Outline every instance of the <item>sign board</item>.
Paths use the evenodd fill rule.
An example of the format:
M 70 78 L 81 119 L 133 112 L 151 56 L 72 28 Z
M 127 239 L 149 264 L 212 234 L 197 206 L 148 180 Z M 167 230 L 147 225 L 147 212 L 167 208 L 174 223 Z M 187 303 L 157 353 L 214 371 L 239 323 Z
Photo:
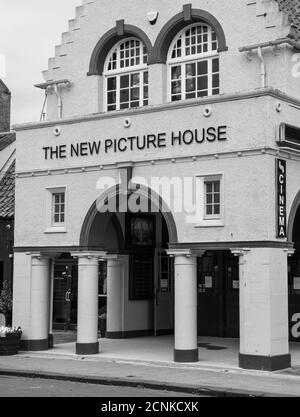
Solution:
M 287 185 L 286 160 L 276 159 L 276 179 L 277 185 L 276 208 L 277 216 L 276 214 L 277 224 L 277 238 L 287 238 L 287 219 L 286 196 L 286 183 Z
M 165 148 L 176 148 L 185 146 L 196 145 L 201 146 L 206 143 L 212 144 L 227 141 L 228 139 L 228 128 L 226 124 L 221 126 L 213 126 L 206 128 L 192 129 L 168 132 L 163 132 L 140 135 L 134 135 L 127 137 L 112 138 L 108 139 L 104 138 L 74 142 L 68 145 L 64 144 L 54 146 L 50 145 L 42 148 L 44 160 L 63 160 L 69 158 L 77 158 L 93 156 L 97 156 L 102 157 L 111 154 L 122 154 L 128 152 L 145 152 L 153 150 L 159 151 Z
M 296 290 L 300 290 L 300 277 L 294 277 L 293 282 L 293 289 Z
M 239 289 L 240 288 L 240 284 L 239 280 L 234 280 L 233 283 L 233 289 Z
M 282 123 L 280 126 L 279 133 L 279 135 L 278 146 L 293 149 L 300 150 L 300 128 Z
M 205 276 L 205 288 L 208 289 L 212 289 L 213 287 L 213 277 L 211 276 Z

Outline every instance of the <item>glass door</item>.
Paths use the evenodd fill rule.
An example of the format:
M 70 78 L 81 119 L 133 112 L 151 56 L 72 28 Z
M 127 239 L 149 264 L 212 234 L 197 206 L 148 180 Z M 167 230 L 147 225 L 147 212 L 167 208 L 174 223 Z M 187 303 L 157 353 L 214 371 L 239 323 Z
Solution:
M 155 324 L 154 329 L 155 336 L 166 334 L 172 334 L 174 327 L 174 303 L 173 280 L 174 260 L 168 256 L 165 250 L 156 250 L 155 257 L 155 288 L 154 317 Z
M 56 262 L 54 266 L 54 285 L 53 308 L 53 328 L 59 330 L 74 330 L 77 325 L 77 289 L 78 285 L 77 270 L 77 265 L 69 263 Z

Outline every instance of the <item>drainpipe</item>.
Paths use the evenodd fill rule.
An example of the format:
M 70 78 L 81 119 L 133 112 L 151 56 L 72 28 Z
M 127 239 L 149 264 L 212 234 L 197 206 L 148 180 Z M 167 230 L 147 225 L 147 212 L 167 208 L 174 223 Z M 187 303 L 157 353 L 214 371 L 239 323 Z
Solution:
M 58 119 L 62 119 L 62 106 L 63 108 L 61 93 L 58 86 L 62 86 L 68 89 L 72 88 L 71 87 L 71 81 L 67 79 L 62 79 L 64 80 L 53 81 L 45 82 L 47 83 L 39 84 L 35 85 L 35 87 L 45 90 L 47 96 L 47 93 L 48 89 L 53 88 L 57 98 L 57 109 Z
M 282 45 L 288 46 L 296 51 L 300 51 L 300 42 L 293 40 L 289 38 L 282 38 L 271 41 L 250 45 L 239 48 L 239 52 L 243 53 L 244 51 L 248 54 L 257 50 L 258 56 L 260 60 L 261 64 L 261 87 L 266 89 L 266 80 L 267 76 L 266 65 L 265 60 L 263 54 L 263 48 L 277 48 Z
M 263 54 L 262 47 L 258 47 L 258 56 L 261 62 L 261 88 L 265 88 L 266 86 L 266 78 L 267 74 L 266 71 L 266 67 L 265 60 Z
M 58 119 L 62 119 L 62 99 L 58 86 L 58 84 L 54 84 L 54 91 L 57 97 L 57 107 L 58 115 Z

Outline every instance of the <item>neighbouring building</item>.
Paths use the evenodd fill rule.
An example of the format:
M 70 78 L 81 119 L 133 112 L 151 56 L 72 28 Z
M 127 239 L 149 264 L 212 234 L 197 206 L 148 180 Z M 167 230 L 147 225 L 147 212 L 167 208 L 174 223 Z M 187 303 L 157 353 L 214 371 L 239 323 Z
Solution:
M 239 363 L 242 368 L 274 370 L 290 367 L 289 339 L 300 341 L 300 26 L 299 0 L 195 0 L 188 4 L 180 0 L 85 1 L 77 10 L 44 74 L 45 82 L 36 86 L 47 93 L 47 116 L 45 121 L 15 126 L 17 137 L 14 290 L 14 324 L 22 326 L 24 350 L 47 350 L 53 328 L 77 328 L 76 354 L 95 354 L 100 351 L 97 334 L 99 311 L 107 311 L 107 337 L 113 339 L 175 333 L 174 360 L 180 362 L 198 362 L 197 336 L 240 337 Z
M 0 78 L 0 291 L 2 290 L 4 281 L 7 281 L 12 288 L 13 260 L 13 248 L 14 226 L 14 201 L 15 179 L 15 133 L 10 132 L 10 115 L 11 93 Z

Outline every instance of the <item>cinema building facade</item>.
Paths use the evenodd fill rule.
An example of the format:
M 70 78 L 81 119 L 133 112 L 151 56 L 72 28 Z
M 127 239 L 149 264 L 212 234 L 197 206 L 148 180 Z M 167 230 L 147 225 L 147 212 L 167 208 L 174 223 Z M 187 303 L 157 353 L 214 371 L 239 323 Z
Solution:
M 14 323 L 23 328 L 23 349 L 28 350 L 47 350 L 53 328 L 77 328 L 76 354 L 95 354 L 99 352 L 98 331 L 99 310 L 107 312 L 106 337 L 114 339 L 175 333 L 174 360 L 180 362 L 198 362 L 197 336 L 208 336 L 240 338 L 240 364 L 242 368 L 274 370 L 290 367 L 289 340 L 300 341 L 300 81 L 297 62 L 300 45 L 299 15 L 293 1 L 195 0 L 191 5 L 177 0 L 114 2 L 88 1 L 76 9 L 76 15 L 44 74 L 45 82 L 36 86 L 47 92 L 47 118 L 42 122 L 16 126 L 17 144 L 14 279 Z

